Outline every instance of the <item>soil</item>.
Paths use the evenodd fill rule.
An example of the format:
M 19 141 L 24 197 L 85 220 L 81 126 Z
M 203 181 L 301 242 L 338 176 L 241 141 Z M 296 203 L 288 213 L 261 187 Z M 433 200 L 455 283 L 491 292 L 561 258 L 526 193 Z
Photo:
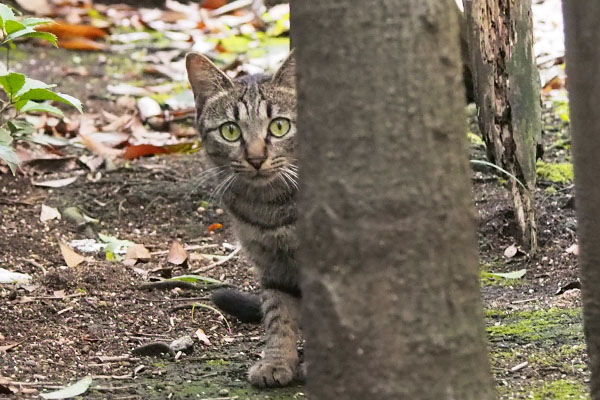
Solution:
M 168 263 L 166 253 L 175 239 L 187 246 L 197 246 L 192 252 L 221 255 L 231 251 L 227 244 L 235 244 L 228 219 L 211 196 L 215 184 L 197 178 L 206 165 L 202 154 L 158 156 L 127 162 L 117 162 L 113 169 L 91 175 L 81 164 L 66 172 L 33 172 L 27 169 L 15 177 L 0 172 L 0 267 L 31 275 L 34 279 L 27 285 L 0 285 L 0 398 L 37 398 L 39 393 L 63 387 L 89 374 L 94 380 L 84 399 L 297 399 L 306 397 L 302 385 L 276 390 L 256 390 L 245 380 L 246 369 L 260 357 L 262 328 L 225 318 L 213 310 L 201 307 L 173 310 L 180 305 L 209 304 L 210 284 L 200 289 L 145 290 L 141 285 L 155 278 L 182 275 L 212 263 L 210 255 L 182 266 Z M 486 309 L 493 370 L 501 399 L 587 399 L 584 384 L 589 378 L 581 322 L 576 255 L 565 251 L 577 241 L 572 182 L 550 182 L 541 178 L 535 193 L 538 213 L 539 251 L 532 257 L 519 249 L 513 257 L 504 256 L 505 249 L 515 244 L 511 205 L 503 177 L 488 169 L 476 167 L 472 174 L 474 203 L 477 209 L 483 297 Z M 103 89 L 112 78 L 103 63 L 95 63 L 99 55 L 38 49 L 38 62 L 26 67 L 32 75 L 65 76 L 61 73 L 78 54 L 77 63 L 88 67 L 93 77 L 69 75 L 58 83 L 63 91 L 80 97 L 90 110 L 119 110 Z M 87 260 L 74 267 L 66 267 L 58 243 L 90 238 L 90 230 L 142 244 L 154 254 L 148 262 L 130 266 L 107 260 L 104 251 L 86 255 Z M 558 118 L 551 104 L 545 105 L 544 162 L 568 161 L 568 124 Z M 237 257 L 202 274 L 246 290 L 258 290 L 250 265 L 243 256 Z M 195 339 L 191 354 L 148 356 L 132 354 L 133 349 L 152 342 L 168 343 L 187 334 Z M 74 206 L 100 222 L 78 225 L 66 219 L 40 222 L 41 204 L 62 210 Z M 31 182 L 78 175 L 74 184 L 52 189 L 35 186 Z M 517 271 L 527 269 L 522 279 L 504 279 L 489 273 Z M 484 158 L 481 146 L 472 142 L 471 158 Z M 200 328 L 211 343 L 202 343 L 195 335 Z M 64 152 L 80 156 L 85 150 L 68 147 Z M 208 230 L 215 222 L 223 225 L 223 229 Z M 556 294 L 570 283 L 575 289 Z

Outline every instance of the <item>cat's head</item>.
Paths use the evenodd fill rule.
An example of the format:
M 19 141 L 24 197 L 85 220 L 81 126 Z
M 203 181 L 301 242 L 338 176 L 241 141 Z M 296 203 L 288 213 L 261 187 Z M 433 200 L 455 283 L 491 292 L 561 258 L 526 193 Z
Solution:
M 186 62 L 188 77 L 194 93 L 197 111 L 197 127 L 207 153 L 216 166 L 230 172 L 235 178 L 255 186 L 261 186 L 279 181 L 285 183 L 298 174 L 295 164 L 296 142 L 296 106 L 295 61 L 292 53 L 273 77 L 265 75 L 253 75 L 232 80 L 203 55 L 192 53 L 187 56 Z

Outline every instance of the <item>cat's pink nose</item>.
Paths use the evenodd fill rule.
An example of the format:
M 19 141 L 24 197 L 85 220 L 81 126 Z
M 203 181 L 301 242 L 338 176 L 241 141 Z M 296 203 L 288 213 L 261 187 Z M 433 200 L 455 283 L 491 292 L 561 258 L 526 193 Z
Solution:
M 251 165 L 257 170 L 259 170 L 266 159 L 266 157 L 250 157 L 246 159 L 250 165 Z

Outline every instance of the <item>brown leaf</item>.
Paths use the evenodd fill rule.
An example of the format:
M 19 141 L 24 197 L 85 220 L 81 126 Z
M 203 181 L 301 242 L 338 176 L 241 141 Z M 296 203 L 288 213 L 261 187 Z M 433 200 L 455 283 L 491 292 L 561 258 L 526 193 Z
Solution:
M 83 143 L 90 151 L 103 157 L 112 158 L 118 157 L 123 154 L 123 150 L 119 149 L 115 149 L 108 146 L 99 141 L 95 140 L 92 135 L 88 135 L 80 134 L 81 139 Z
M 150 260 L 151 256 L 149 250 L 144 246 L 140 244 L 136 244 L 129 247 L 125 257 L 125 261 L 130 260 L 137 260 L 146 261 Z
M 177 265 L 181 265 L 185 263 L 188 258 L 188 253 L 178 241 L 174 241 L 171 246 L 168 256 L 168 262 Z
M 119 117 L 118 118 L 102 128 L 102 131 L 106 132 L 117 131 L 121 130 L 122 129 L 131 121 L 132 117 L 131 115 L 126 115 L 126 114 Z
M 56 23 L 38 26 L 36 30 L 55 34 L 60 39 L 67 39 L 80 38 L 95 39 L 107 37 L 108 33 L 104 30 L 93 26 L 80 24 L 72 24 L 60 21 L 56 21 Z
M 73 268 L 85 261 L 85 257 L 77 253 L 73 250 L 66 244 L 61 241 L 59 244 L 62 255 L 68 267 Z

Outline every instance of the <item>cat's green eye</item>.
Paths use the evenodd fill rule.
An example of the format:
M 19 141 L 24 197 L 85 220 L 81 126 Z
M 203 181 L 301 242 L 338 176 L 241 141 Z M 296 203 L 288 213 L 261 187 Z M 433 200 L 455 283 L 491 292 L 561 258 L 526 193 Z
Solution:
M 220 132 L 224 139 L 225 139 L 232 142 L 237 141 L 241 136 L 241 131 L 240 127 L 236 124 L 232 122 L 226 122 L 220 126 Z
M 269 133 L 276 137 L 282 137 L 287 134 L 290 130 L 291 125 L 289 120 L 287 118 L 283 118 L 279 117 L 281 118 L 276 118 L 272 120 L 269 126 Z

